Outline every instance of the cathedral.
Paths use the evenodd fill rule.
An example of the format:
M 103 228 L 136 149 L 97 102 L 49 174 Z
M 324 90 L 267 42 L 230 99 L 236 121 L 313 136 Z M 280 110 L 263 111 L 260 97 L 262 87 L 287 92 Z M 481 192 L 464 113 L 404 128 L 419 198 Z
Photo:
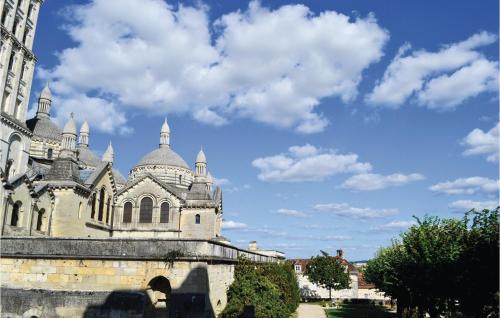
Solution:
M 206 157 L 202 150 L 197 154 L 194 171 L 170 146 L 170 129 L 166 119 L 161 128 L 159 147 L 144 156 L 125 179 L 113 165 L 114 153 L 111 142 L 101 159 L 91 148 L 90 127 L 86 121 L 81 125 L 78 136 L 73 113 L 62 130 L 51 118 L 52 96 L 48 83 L 38 98 L 38 107 L 35 118 L 26 119 L 27 110 L 35 60 L 32 50 L 34 30 L 41 1 L 18 0 L 16 8 L 13 1 L 5 1 L 2 7 L 1 80 L 0 84 L 1 118 L 0 176 L 2 181 L 1 194 L 1 235 L 6 236 L 94 237 L 173 238 L 192 238 L 221 240 L 222 200 L 220 188 L 212 189 L 212 178 L 207 169 Z
M 194 169 L 170 147 L 171 131 L 166 119 L 159 129 L 159 146 L 143 156 L 125 178 L 113 165 L 114 151 L 111 142 L 101 158 L 92 149 L 91 129 L 82 114 L 71 115 L 62 129 L 51 119 L 53 96 L 47 83 L 37 98 L 37 110 L 34 118 L 26 119 L 36 58 L 32 51 L 35 29 L 42 0 L 1 0 L 0 5 L 1 26 L 0 69 L 0 99 L 1 105 L 0 128 L 0 255 L 0 316 L 20 318 L 131 317 L 217 317 L 227 304 L 227 290 L 234 279 L 235 265 L 241 256 L 257 262 L 275 262 L 283 259 L 256 249 L 247 251 L 233 246 L 221 234 L 223 213 L 221 188 L 214 188 L 204 152 L 200 150 L 194 161 Z M 78 131 L 74 115 L 83 122 Z

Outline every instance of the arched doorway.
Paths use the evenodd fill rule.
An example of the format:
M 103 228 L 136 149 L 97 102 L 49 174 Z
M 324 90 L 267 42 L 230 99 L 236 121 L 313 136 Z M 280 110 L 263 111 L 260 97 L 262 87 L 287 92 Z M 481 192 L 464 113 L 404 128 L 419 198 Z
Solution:
M 169 317 L 169 312 L 171 291 L 171 287 L 170 283 L 168 279 L 162 276 L 157 276 L 150 281 L 147 288 L 147 293 L 150 298 L 152 303 L 154 307 L 154 317 L 158 318 L 162 317 Z

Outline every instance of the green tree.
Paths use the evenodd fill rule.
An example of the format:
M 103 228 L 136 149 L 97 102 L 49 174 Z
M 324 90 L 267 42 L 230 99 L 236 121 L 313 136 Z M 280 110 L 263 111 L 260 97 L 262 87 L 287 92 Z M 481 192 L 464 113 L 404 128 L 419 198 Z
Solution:
M 288 318 L 297 309 L 300 297 L 297 279 L 290 263 L 258 263 L 252 262 L 245 258 L 241 258 L 235 268 L 234 281 L 228 291 L 228 302 L 224 310 L 221 315 L 221 318 L 238 318 L 243 316 L 245 306 L 250 305 L 254 307 L 255 315 L 256 318 Z
M 343 264 L 341 258 L 328 255 L 328 253 L 321 251 L 322 255 L 312 257 L 307 266 L 306 275 L 310 281 L 329 290 L 329 297 L 331 301 L 331 294 L 332 290 L 337 290 L 349 288 L 350 279 L 347 267 Z

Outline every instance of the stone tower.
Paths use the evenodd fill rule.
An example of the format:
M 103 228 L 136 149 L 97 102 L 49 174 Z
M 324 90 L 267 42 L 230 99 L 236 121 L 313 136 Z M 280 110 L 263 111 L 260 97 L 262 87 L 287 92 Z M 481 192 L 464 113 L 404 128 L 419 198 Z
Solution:
M 0 97 L 1 109 L 0 160 L 0 170 L 8 171 L 10 176 L 25 172 L 27 167 L 31 134 L 25 123 L 34 69 L 36 59 L 32 50 L 39 9 L 44 0 L 6 0 L 0 2 L 1 31 L 0 64 Z

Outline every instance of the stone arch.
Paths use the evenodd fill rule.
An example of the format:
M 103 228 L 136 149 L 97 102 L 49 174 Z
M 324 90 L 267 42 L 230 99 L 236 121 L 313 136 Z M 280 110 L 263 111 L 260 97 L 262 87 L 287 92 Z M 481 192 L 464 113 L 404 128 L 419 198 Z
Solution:
M 99 197 L 98 202 L 99 200 L 98 215 L 98 221 L 103 221 L 105 204 L 106 191 L 105 187 L 102 187 L 99 192 Z
M 152 303 L 157 311 L 162 310 L 165 317 L 167 317 L 168 309 L 170 306 L 170 298 L 172 289 L 170 282 L 166 277 L 162 276 L 157 276 L 150 280 L 147 287 L 146 291 L 151 300 Z
M 43 231 L 44 225 L 45 227 L 45 222 L 46 216 L 45 209 L 41 208 L 43 209 L 38 210 L 36 222 L 36 230 L 39 231 Z
M 23 313 L 22 318 L 34 318 L 32 317 L 38 318 L 42 316 L 42 310 L 38 308 L 32 308 L 27 311 Z
M 171 214 L 171 209 L 173 206 L 173 204 L 168 200 L 164 200 L 159 203 L 159 223 L 168 223 L 170 222 Z
M 21 216 L 21 212 L 22 202 L 20 201 L 16 201 L 12 206 L 12 208 L 10 218 L 10 225 L 12 226 L 16 226 L 16 227 L 20 226 Z
M 12 160 L 12 164 L 11 164 L 8 176 L 12 176 L 20 171 L 22 152 L 24 152 L 22 139 L 20 135 L 14 132 L 9 139 L 9 144 L 7 154 L 7 160 Z

